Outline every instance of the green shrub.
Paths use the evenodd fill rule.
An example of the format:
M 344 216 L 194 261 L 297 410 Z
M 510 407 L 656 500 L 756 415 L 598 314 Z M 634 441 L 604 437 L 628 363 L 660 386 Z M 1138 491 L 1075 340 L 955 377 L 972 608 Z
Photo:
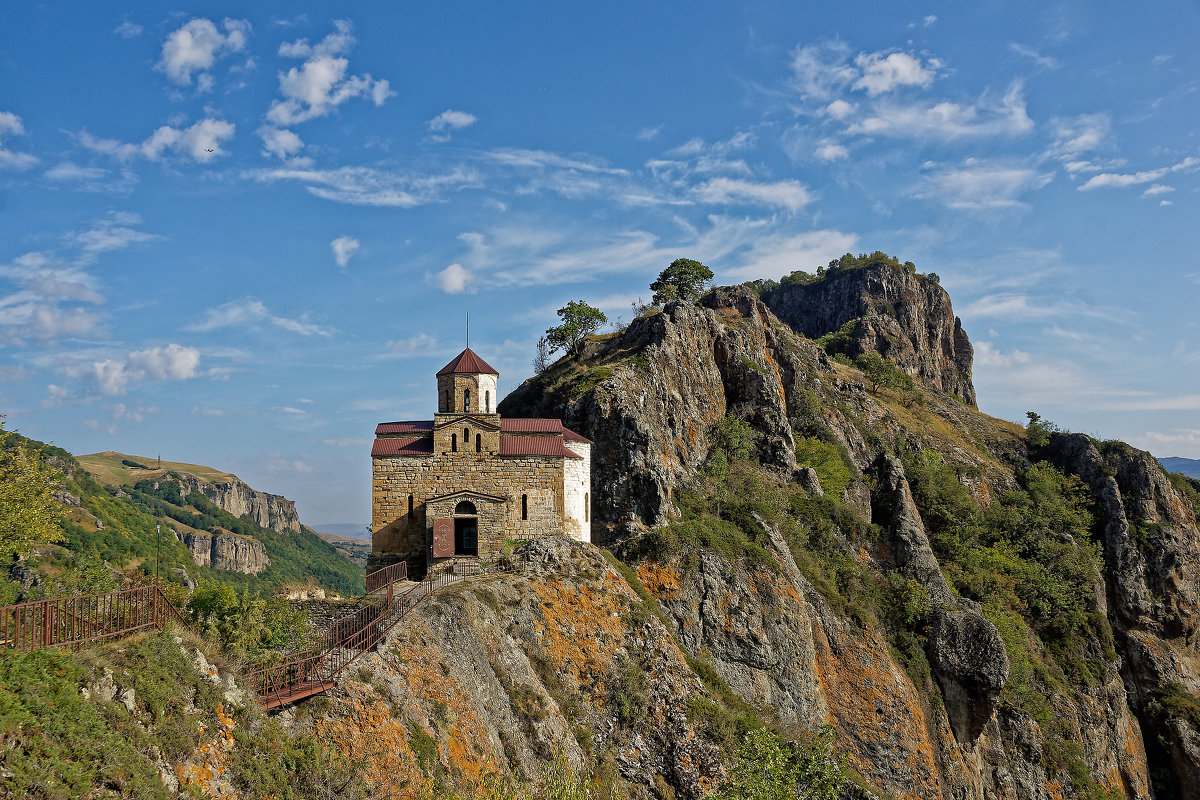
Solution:
M 798 437 L 795 441 L 795 454 L 797 465 L 811 467 L 817 472 L 823 491 L 835 498 L 840 498 L 851 482 L 857 470 L 853 470 L 842 450 L 836 445 L 812 437 Z

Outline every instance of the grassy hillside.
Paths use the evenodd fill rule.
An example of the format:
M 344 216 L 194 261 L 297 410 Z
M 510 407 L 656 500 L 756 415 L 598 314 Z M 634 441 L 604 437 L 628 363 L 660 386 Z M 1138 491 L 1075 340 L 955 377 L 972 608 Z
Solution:
M 6 431 L 4 445 L 40 448 L 41 456 L 62 473 L 62 542 L 37 547 L 27 561 L 38 577 L 38 584 L 22 594 L 28 599 L 91 591 L 107 591 L 124 582 L 136 581 L 155 573 L 156 558 L 165 579 L 177 580 L 171 569 L 184 568 L 192 578 L 226 583 L 255 594 L 268 595 L 280 588 L 317 585 L 342 595 L 360 594 L 364 585 L 363 571 L 309 529 L 282 534 L 225 512 L 199 493 L 180 494 L 171 473 L 187 472 L 209 480 L 227 479 L 229 474 L 207 467 L 162 461 L 162 468 L 149 470 L 120 463 L 124 460 L 150 465 L 156 461 L 112 452 L 85 456 L 86 464 L 65 451 Z M 239 535 L 260 541 L 272 563 L 258 576 L 198 567 L 176 533 L 182 538 L 190 532 Z M 12 602 L 18 589 L 10 583 L 0 589 L 0 602 Z M 103 485 L 93 475 L 105 476 Z

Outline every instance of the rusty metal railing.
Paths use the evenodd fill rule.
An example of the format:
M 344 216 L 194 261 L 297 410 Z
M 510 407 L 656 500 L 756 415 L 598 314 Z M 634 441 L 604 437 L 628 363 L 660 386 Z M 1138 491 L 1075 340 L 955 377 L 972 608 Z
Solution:
M 401 561 L 374 571 L 366 576 L 366 594 L 371 594 L 385 587 L 391 588 L 392 583 L 407 580 L 407 562 Z
M 49 646 L 73 647 L 150 628 L 162 628 L 168 619 L 187 628 L 187 622 L 156 584 L 112 592 L 29 602 L 0 608 L 0 646 L 26 651 Z
M 263 709 L 272 709 L 331 689 L 337 675 L 372 648 L 393 628 L 418 605 L 444 587 L 468 577 L 460 571 L 443 570 L 427 575 L 425 579 L 400 594 L 394 594 L 394 583 L 407 576 L 406 564 L 398 563 L 372 573 L 375 586 L 368 584 L 368 592 L 378 591 L 386 586 L 387 590 L 334 621 L 316 646 L 279 664 L 256 668 L 247 673 L 248 682 L 257 694 Z M 525 570 L 528 561 L 523 557 L 503 557 L 487 564 L 474 563 L 478 568 L 470 570 L 471 576 Z

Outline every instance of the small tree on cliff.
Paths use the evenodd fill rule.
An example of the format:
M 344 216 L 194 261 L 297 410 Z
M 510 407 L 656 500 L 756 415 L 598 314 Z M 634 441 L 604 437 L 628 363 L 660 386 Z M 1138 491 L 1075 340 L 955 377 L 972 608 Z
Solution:
M 551 348 L 550 352 L 566 349 L 569 354 L 574 354 L 585 339 L 607 321 L 607 317 L 598 309 L 582 301 L 571 301 L 565 307 L 558 309 L 557 314 L 562 321 L 560 325 L 546 330 L 546 338 Z
M 698 261 L 680 257 L 672 262 L 649 287 L 654 293 L 652 301 L 653 305 L 663 305 L 675 299 L 695 301 L 712 281 L 714 274 L 710 268 Z
M 910 390 L 914 388 L 913 378 L 898 368 L 894 362 L 876 353 L 863 353 L 856 358 L 855 364 L 872 384 L 872 392 L 877 391 L 880 386 L 902 390 Z
M 8 433 L 4 430 L 4 421 L 0 416 L 0 561 L 7 562 L 13 555 L 24 553 L 36 542 L 53 542 L 62 538 L 59 526 L 61 516 L 59 507 L 54 498 L 54 491 L 61 475 L 46 463 L 37 444 Z

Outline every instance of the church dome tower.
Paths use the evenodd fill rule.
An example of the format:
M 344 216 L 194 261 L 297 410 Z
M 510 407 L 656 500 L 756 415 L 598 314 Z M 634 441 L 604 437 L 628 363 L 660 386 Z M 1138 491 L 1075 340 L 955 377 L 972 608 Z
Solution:
M 468 347 L 437 373 L 438 402 L 437 407 L 439 414 L 452 414 L 491 415 L 496 413 L 498 372 L 490 366 Z

